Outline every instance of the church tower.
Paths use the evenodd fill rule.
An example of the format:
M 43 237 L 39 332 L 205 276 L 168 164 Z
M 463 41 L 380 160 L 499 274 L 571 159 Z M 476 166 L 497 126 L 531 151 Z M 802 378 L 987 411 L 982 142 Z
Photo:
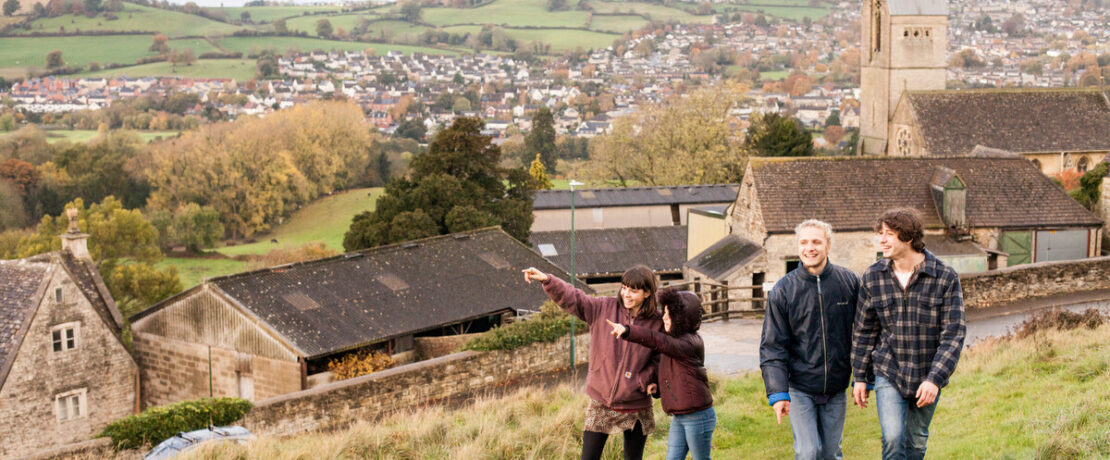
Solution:
M 891 138 L 889 123 L 904 90 L 944 90 L 946 81 L 947 19 L 947 0 L 864 0 L 861 21 L 861 44 L 860 151 L 866 155 L 884 155 L 891 150 L 888 145 Z

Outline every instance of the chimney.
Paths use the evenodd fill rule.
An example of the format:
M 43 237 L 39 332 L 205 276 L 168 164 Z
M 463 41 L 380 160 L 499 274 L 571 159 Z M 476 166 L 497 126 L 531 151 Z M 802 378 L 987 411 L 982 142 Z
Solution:
M 69 226 L 68 231 L 60 236 L 62 243 L 62 249 L 70 252 L 75 258 L 92 262 L 87 246 L 88 234 L 81 232 L 78 226 L 78 215 L 79 211 L 75 208 L 67 208 L 66 215 L 69 221 Z

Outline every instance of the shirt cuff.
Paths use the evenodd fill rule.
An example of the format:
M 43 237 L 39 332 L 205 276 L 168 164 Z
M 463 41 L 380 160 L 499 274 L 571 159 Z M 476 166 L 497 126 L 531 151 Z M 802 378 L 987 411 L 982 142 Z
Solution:
M 768 396 L 769 404 L 771 406 L 780 401 L 789 401 L 791 400 L 788 392 L 781 392 L 779 393 L 775 393 Z

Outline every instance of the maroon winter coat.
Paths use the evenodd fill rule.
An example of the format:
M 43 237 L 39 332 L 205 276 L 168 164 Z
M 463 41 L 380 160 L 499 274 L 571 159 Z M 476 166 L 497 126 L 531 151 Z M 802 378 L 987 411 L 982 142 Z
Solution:
M 662 332 L 633 325 L 628 327 L 625 337 L 628 341 L 644 345 L 662 353 L 658 371 L 658 387 L 664 412 L 670 415 L 681 415 L 704 410 L 712 406 L 713 402 L 708 383 L 707 372 L 704 366 L 704 343 L 697 333 L 688 333 L 676 337 Z
M 542 284 L 547 295 L 565 311 L 587 323 L 590 333 L 589 369 L 586 384 L 586 395 L 608 408 L 623 411 L 641 410 L 652 406 L 651 396 L 647 392 L 647 386 L 655 381 L 655 375 L 659 361 L 659 353 L 640 345 L 614 337 L 605 321 L 607 319 L 615 323 L 632 324 L 654 331 L 662 331 L 662 319 L 658 314 L 649 319 L 633 318 L 618 297 L 592 297 L 549 273 L 548 279 Z

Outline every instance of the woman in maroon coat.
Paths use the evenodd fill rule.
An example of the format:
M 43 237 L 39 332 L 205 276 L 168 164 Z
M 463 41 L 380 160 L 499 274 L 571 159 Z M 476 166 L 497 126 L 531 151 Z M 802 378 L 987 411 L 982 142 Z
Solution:
M 630 268 L 622 277 L 619 297 L 592 297 L 562 280 L 531 267 L 523 271 L 527 281 L 540 281 L 549 297 L 564 310 L 587 323 L 590 333 L 589 369 L 586 384 L 586 392 L 590 399 L 587 409 L 583 437 L 582 460 L 600 459 L 605 444 L 610 434 L 624 433 L 624 456 L 626 460 L 641 459 L 647 437 L 654 429 L 651 393 L 655 392 L 655 376 L 660 354 L 643 346 L 619 339 L 609 334 L 606 320 L 635 325 L 653 331 L 661 331 L 663 322 L 656 310 L 657 282 L 653 272 L 643 265 Z
M 668 288 L 659 293 L 659 301 L 664 310 L 663 319 L 666 334 L 634 324 L 626 325 L 608 320 L 612 335 L 660 351 L 662 355 L 658 371 L 658 385 L 664 412 L 673 416 L 668 441 L 667 460 L 684 460 L 689 450 L 694 460 L 710 460 L 711 441 L 716 422 L 716 417 L 704 362 L 704 344 L 697 331 L 700 327 L 702 310 L 700 300 L 694 293 Z

